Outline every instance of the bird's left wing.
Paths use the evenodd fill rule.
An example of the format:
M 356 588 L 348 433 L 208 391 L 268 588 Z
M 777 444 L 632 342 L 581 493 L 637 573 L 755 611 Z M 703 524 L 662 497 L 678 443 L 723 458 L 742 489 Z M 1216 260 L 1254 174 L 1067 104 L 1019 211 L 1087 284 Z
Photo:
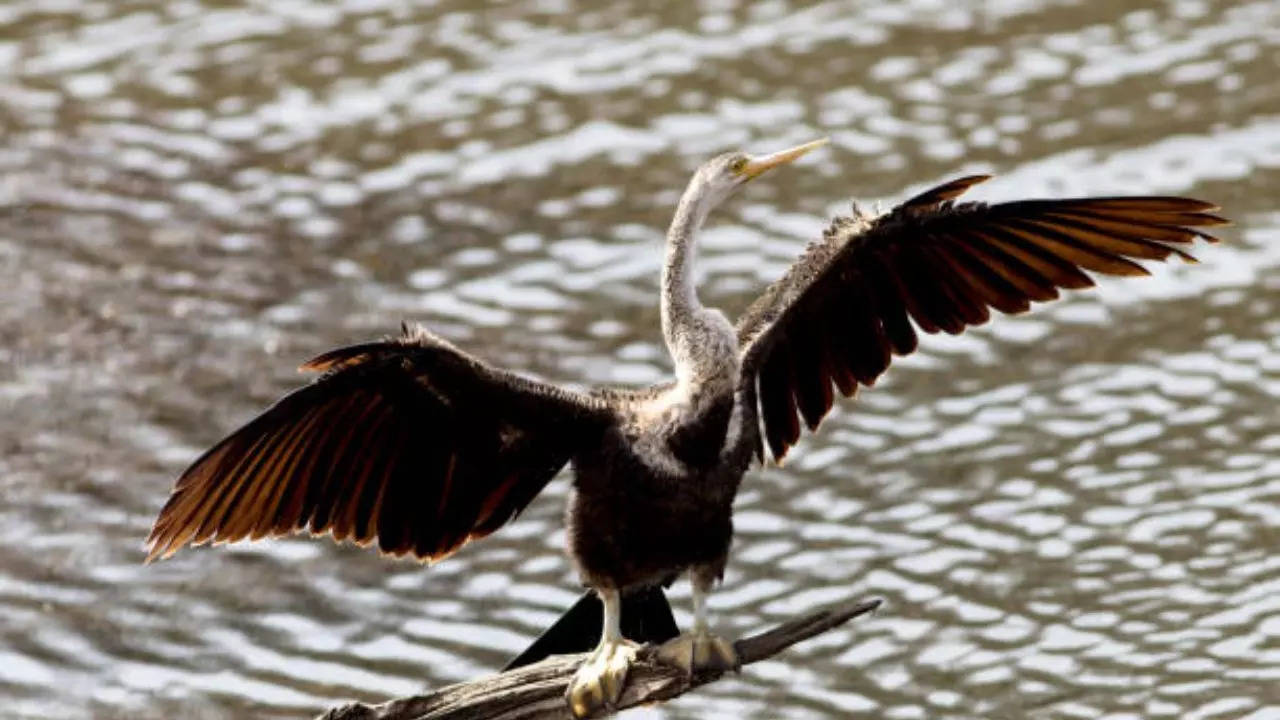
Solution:
M 516 515 L 566 463 L 578 446 L 592 441 L 611 416 L 611 408 L 599 398 L 549 385 L 489 366 L 421 328 L 407 328 L 402 338 L 336 349 L 312 360 L 302 368 L 326 372 L 320 379 L 288 395 L 200 457 L 181 476 L 149 535 L 150 558 L 168 556 L 184 545 L 275 536 L 305 530 L 363 544 L 375 542 L 382 552 L 436 561 L 471 539 L 489 534 Z
M 1226 223 L 1211 203 L 1181 197 L 1112 197 L 1022 201 L 999 204 L 953 203 L 953 199 L 988 176 L 968 176 L 936 187 L 875 218 L 860 213 L 836 219 L 819 242 L 811 244 L 804 255 L 744 313 L 737 326 L 741 351 L 741 385 L 753 399 L 758 387 L 760 420 L 773 457 L 780 460 L 800 438 L 800 418 L 813 431 L 833 405 L 833 386 L 848 397 L 861 385 L 870 385 L 887 369 L 892 356 L 913 353 L 918 341 L 908 317 L 923 331 L 958 334 L 967 326 L 985 323 L 991 307 L 1009 314 L 1026 311 L 1031 303 L 1056 299 L 1060 288 L 1084 288 L 1094 283 L 1081 269 L 1112 275 L 1144 275 L 1148 272 L 1129 258 L 1162 260 L 1172 254 L 1194 261 L 1176 246 L 1198 239 L 1217 240 L 1195 228 Z

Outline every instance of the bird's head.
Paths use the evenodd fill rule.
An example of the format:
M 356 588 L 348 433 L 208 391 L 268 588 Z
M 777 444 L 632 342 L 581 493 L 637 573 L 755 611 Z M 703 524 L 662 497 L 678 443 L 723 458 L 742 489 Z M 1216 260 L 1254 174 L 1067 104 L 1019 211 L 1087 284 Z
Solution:
M 770 154 L 761 156 L 753 156 L 740 151 L 725 153 L 710 160 L 700 167 L 691 182 L 688 194 L 697 198 L 704 214 L 720 204 L 742 186 L 771 169 L 790 163 L 812 150 L 827 144 L 827 137 Z

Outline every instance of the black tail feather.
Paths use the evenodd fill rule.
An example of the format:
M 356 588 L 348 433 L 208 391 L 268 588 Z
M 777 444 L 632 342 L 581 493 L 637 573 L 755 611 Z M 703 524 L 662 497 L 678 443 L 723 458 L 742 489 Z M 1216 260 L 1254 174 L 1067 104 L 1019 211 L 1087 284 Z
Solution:
M 519 655 L 508 663 L 504 670 L 510 670 L 537 662 L 551 655 L 581 653 L 593 649 L 599 641 L 602 629 L 603 611 L 601 602 L 593 591 L 588 591 L 547 630 Z M 650 587 L 625 595 L 622 600 L 621 617 L 621 629 L 624 636 L 639 643 L 660 643 L 675 637 L 678 633 L 670 605 L 661 587 Z

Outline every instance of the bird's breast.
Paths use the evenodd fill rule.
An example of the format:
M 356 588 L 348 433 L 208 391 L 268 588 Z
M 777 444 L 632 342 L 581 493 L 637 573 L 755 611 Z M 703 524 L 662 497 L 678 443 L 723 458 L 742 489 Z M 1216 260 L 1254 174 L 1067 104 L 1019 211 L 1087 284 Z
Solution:
M 667 448 L 676 459 L 694 472 L 703 472 L 718 463 L 726 443 L 731 416 L 733 412 L 733 394 L 725 393 L 715 397 L 684 417 L 670 429 L 665 438 Z
M 717 392 L 695 393 L 678 385 L 637 408 L 625 434 L 636 456 L 652 469 L 666 476 L 694 476 L 704 474 L 718 463 L 725 448 L 734 415 L 734 394 L 726 387 Z

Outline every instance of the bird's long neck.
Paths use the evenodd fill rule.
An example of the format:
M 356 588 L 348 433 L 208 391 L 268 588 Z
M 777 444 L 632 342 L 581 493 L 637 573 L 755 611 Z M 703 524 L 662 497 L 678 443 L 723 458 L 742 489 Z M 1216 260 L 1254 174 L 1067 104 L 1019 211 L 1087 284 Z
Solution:
M 693 264 L 696 256 L 696 235 L 704 221 L 708 210 L 700 200 L 696 185 L 691 183 L 678 205 L 667 236 L 665 261 L 661 282 L 661 322 L 664 339 L 675 365 L 678 380 L 683 384 L 691 381 L 699 369 L 700 351 L 705 351 L 698 345 L 705 343 L 707 331 L 706 312 L 696 294 Z

